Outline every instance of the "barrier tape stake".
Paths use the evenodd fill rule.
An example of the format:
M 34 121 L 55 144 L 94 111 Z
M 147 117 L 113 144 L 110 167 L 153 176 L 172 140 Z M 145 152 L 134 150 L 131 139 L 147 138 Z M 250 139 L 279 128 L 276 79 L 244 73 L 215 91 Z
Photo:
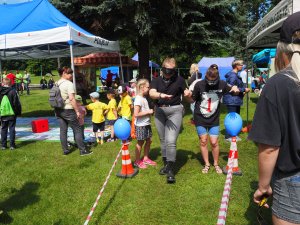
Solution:
M 108 176 L 107 176 L 105 181 L 97 197 L 95 202 L 90 211 L 89 215 L 88 215 L 84 224 L 84 225 L 88 225 L 89 222 L 95 210 L 96 206 L 97 206 L 99 201 L 106 186 L 109 179 L 114 168 L 117 163 L 118 159 L 119 158 L 122 151 L 122 147 L 118 154 L 109 172 Z
M 219 213 L 218 218 L 217 225 L 225 225 L 226 221 L 227 212 L 229 200 L 230 193 L 232 181 L 233 173 L 232 175 L 232 170 L 234 163 L 234 158 L 235 152 L 238 150 L 233 150 L 233 152 L 230 158 L 229 159 L 229 167 L 228 172 L 226 178 L 225 184 L 222 197 L 221 204 L 219 209 Z

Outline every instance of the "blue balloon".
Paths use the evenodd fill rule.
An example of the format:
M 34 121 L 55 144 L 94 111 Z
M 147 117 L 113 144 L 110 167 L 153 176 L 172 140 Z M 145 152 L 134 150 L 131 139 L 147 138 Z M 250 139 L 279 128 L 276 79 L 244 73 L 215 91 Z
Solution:
M 131 130 L 131 128 L 130 124 L 127 120 L 123 119 L 118 119 L 114 124 L 114 130 L 115 134 L 119 139 L 123 140 L 127 140 L 129 138 Z
M 234 112 L 231 112 L 226 115 L 224 122 L 225 128 L 228 134 L 233 137 L 238 135 L 242 128 L 243 121 L 240 115 Z

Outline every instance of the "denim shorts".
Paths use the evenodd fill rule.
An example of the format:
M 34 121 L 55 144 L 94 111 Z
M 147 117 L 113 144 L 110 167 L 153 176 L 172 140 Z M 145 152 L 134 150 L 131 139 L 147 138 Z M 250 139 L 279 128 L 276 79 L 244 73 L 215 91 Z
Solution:
M 113 126 L 116 121 L 117 120 L 108 120 L 107 123 L 107 125 L 112 126 Z
M 275 170 L 273 178 L 273 200 L 272 211 L 275 216 L 285 221 L 292 223 L 300 224 L 300 172 L 294 173 L 293 175 L 285 176 Z
M 198 135 L 200 136 L 208 134 L 211 136 L 218 137 L 219 133 L 219 126 L 209 127 L 198 126 L 196 127 Z

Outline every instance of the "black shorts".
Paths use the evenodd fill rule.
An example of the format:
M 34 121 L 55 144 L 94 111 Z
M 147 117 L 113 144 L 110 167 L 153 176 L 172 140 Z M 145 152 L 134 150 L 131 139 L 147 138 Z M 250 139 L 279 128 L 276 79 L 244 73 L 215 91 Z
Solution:
M 98 132 L 98 130 L 103 131 L 105 130 L 105 121 L 101 123 L 93 123 L 93 132 Z
M 116 121 L 117 120 L 108 120 L 107 123 L 107 125 L 113 126 Z

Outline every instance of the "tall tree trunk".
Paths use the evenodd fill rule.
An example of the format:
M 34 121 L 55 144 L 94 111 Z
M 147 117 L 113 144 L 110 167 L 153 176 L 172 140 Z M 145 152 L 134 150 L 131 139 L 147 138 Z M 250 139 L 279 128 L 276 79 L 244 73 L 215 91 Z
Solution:
M 149 67 L 149 36 L 147 35 L 143 36 L 139 35 L 138 40 L 138 44 L 139 68 L 139 78 L 145 78 L 149 80 L 150 81 L 151 79 Z

